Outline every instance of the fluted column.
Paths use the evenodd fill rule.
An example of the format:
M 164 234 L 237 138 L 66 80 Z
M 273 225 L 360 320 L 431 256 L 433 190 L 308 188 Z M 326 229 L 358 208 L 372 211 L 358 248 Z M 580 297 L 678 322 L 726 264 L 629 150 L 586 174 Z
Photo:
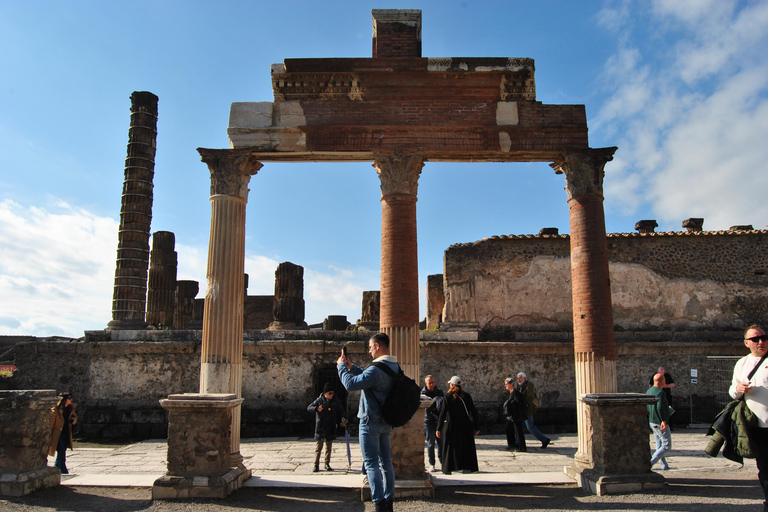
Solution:
M 551 165 L 559 173 L 564 173 L 568 197 L 570 224 L 570 250 L 571 266 L 578 433 L 579 446 L 575 462 L 591 467 L 591 438 L 586 407 L 578 398 L 586 394 L 615 393 L 617 389 L 615 344 L 603 199 L 604 165 L 613 158 L 613 154 L 617 148 L 612 147 L 565 154 Z
M 416 209 L 418 182 L 424 163 L 420 154 L 404 154 L 397 150 L 394 154 L 377 154 L 374 165 L 381 182 L 382 226 L 381 261 L 380 330 L 390 336 L 390 348 L 406 374 L 419 382 L 419 323 L 417 238 Z
M 207 285 L 203 319 L 200 382 L 200 393 L 233 393 L 239 398 L 242 394 L 242 369 L 243 335 L 245 224 L 248 184 L 252 175 L 257 173 L 263 165 L 251 157 L 247 151 L 225 150 L 212 150 L 198 149 L 211 174 L 211 221 L 207 273 Z M 233 412 L 232 423 L 232 464 L 242 466 L 242 457 L 239 450 L 241 410 L 239 405 Z
M 134 92 L 131 96 L 131 117 L 127 155 L 125 162 L 120 221 L 118 232 L 118 245 L 112 307 L 112 318 L 107 327 L 112 330 L 130 329 L 145 329 L 147 325 L 145 320 L 148 266 L 149 262 L 149 240 L 153 201 L 153 182 L 156 146 L 158 103 L 158 97 L 149 92 Z

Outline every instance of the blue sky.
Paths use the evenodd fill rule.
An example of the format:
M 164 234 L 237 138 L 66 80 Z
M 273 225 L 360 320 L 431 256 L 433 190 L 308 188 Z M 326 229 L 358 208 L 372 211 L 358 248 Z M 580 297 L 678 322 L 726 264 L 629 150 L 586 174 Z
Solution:
M 293 57 L 371 57 L 371 8 L 421 8 L 424 57 L 527 57 L 535 59 L 537 99 L 546 104 L 586 104 L 592 147 L 619 146 L 615 160 L 606 166 L 605 195 L 607 231 L 631 232 L 639 219 L 657 219 L 661 230 L 680 230 L 683 218 L 705 217 L 704 229 L 724 229 L 740 223 L 765 228 L 768 217 L 768 51 L 768 1 L 707 0 L 545 1 L 413 1 L 409 3 L 350 1 L 82 1 L 0 0 L 0 334 L 82 336 L 83 330 L 102 329 L 109 322 L 131 92 L 147 89 L 160 97 L 152 231 L 174 231 L 179 262 L 178 278 L 199 280 L 203 297 L 210 213 L 208 172 L 195 148 L 226 148 L 229 104 L 244 101 L 272 101 L 270 65 Z M 313 324 L 332 314 L 346 315 L 351 323 L 360 318 L 362 291 L 379 289 L 380 195 L 378 178 L 370 164 L 267 164 L 251 181 L 247 217 L 246 266 L 252 295 L 273 294 L 275 267 L 287 260 L 305 267 L 306 320 Z M 570 232 L 564 182 L 547 164 L 426 164 L 420 179 L 418 209 L 420 284 L 424 289 L 428 275 L 442 273 L 443 251 L 450 245 L 505 234 L 536 234 L 543 226 Z M 421 290 L 421 318 L 426 314 L 425 292 Z

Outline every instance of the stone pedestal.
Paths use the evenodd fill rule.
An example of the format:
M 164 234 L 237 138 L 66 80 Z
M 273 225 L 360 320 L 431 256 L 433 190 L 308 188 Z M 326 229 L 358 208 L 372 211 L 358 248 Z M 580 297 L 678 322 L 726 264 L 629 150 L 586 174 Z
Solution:
M 44 488 L 58 486 L 62 476 L 56 467 L 47 467 L 47 458 L 51 437 L 51 408 L 55 406 L 58 399 L 54 390 L 20 390 L 16 391 L 0 391 L 0 496 L 22 496 Z
M 575 459 L 573 465 L 565 468 L 565 472 L 576 480 L 584 490 L 598 495 L 617 494 L 662 488 L 666 483 L 664 477 L 651 471 L 650 460 L 651 456 L 649 438 L 650 432 L 647 413 L 647 405 L 654 403 L 657 399 L 651 395 L 632 393 L 628 394 L 589 394 L 579 397 L 585 409 L 588 429 L 587 433 L 591 439 L 590 449 L 583 460 Z
M 396 499 L 420 497 L 434 497 L 434 488 L 426 472 L 424 461 L 425 440 L 424 425 L 424 410 L 429 406 L 429 400 L 423 400 L 420 407 L 411 420 L 401 427 L 394 428 L 391 435 L 392 443 L 392 459 L 396 477 L 395 482 L 395 495 Z M 367 485 L 362 488 L 362 501 L 370 500 L 370 489 Z
M 244 400 L 233 394 L 208 394 L 188 393 L 171 396 L 160 402 L 163 408 L 169 411 L 168 446 L 168 472 L 153 483 L 152 499 L 224 498 L 234 490 L 241 487 L 244 480 L 250 476 L 250 472 L 241 467 L 231 467 L 231 424 L 233 412 Z

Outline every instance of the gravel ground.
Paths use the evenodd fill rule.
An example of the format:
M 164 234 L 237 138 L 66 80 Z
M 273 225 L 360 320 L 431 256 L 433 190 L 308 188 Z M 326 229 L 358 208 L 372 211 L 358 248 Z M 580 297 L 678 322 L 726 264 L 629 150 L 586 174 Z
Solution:
M 604 511 L 745 512 L 762 510 L 762 497 L 752 464 L 740 470 L 718 471 L 672 471 L 665 473 L 669 483 L 666 489 L 654 492 L 599 497 L 585 493 L 575 486 L 512 486 L 439 488 L 436 499 L 411 499 L 395 502 L 395 510 L 405 512 L 442 511 L 465 512 L 515 510 L 520 512 L 541 510 L 550 512 L 591 510 Z M 0 509 L 4 512 L 105 511 L 126 512 L 139 511 L 166 512 L 199 511 L 203 512 L 248 510 L 278 512 L 304 510 L 308 512 L 368 512 L 373 511 L 373 504 L 359 502 L 359 493 L 347 490 L 303 489 L 240 489 L 223 500 L 152 501 L 150 488 L 97 488 L 61 486 L 18 498 L 0 499 Z

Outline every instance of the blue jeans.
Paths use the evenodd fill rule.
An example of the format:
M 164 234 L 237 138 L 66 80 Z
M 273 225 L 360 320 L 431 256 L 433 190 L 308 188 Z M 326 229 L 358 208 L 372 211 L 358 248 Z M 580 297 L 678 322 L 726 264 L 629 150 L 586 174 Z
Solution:
M 533 416 L 529 416 L 525 421 L 525 424 L 528 431 L 541 442 L 543 443 L 549 439 L 542 434 L 539 430 L 534 424 Z
M 64 440 L 64 436 L 65 435 L 61 434 L 58 441 L 57 446 L 57 455 L 54 466 L 58 468 L 62 474 L 68 474 L 68 470 L 66 466 L 66 451 L 67 447 Z
M 370 488 L 373 503 L 378 503 L 384 500 L 390 501 L 394 499 L 395 487 L 395 475 L 391 457 L 391 440 L 390 436 L 392 427 L 384 423 L 371 422 L 369 417 L 361 419 L 359 430 L 359 441 Z
M 665 430 L 661 430 L 660 424 L 650 423 L 650 427 L 654 434 L 656 445 L 656 450 L 652 456 L 651 461 L 651 466 L 653 466 L 656 462 L 661 461 L 662 465 L 662 469 L 670 469 L 664 456 L 671 448 L 671 432 L 668 424 Z
M 430 465 L 435 465 L 435 446 L 437 445 L 438 458 L 442 464 L 442 447 L 441 443 L 437 443 L 436 432 L 437 425 L 430 425 L 425 422 L 425 438 L 427 442 L 428 460 Z

